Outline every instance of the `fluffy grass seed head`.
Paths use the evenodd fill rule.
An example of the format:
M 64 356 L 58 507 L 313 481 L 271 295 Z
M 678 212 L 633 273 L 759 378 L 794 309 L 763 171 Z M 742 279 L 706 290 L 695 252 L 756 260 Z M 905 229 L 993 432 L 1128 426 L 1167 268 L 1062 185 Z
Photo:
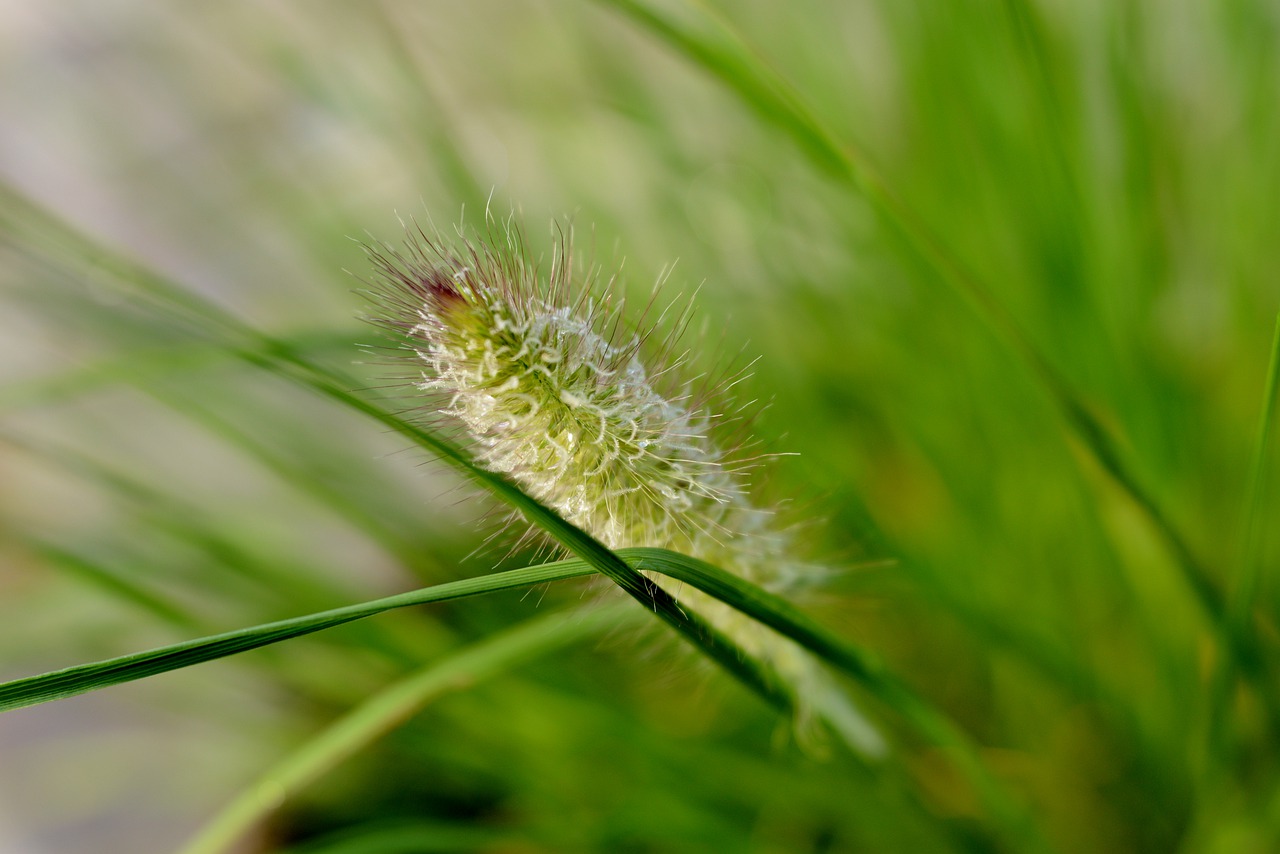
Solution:
M 563 233 L 545 276 L 529 258 L 518 231 L 508 226 L 495 241 L 462 240 L 452 248 L 414 227 L 403 249 L 384 246 L 369 249 L 379 280 L 380 322 L 402 336 L 418 367 L 417 389 L 440 396 L 440 411 L 464 426 L 482 466 L 509 476 L 532 495 L 611 548 L 641 546 L 662 547 L 704 559 L 777 592 L 788 592 L 805 575 L 788 555 L 789 539 L 768 513 L 752 505 L 748 491 L 749 463 L 735 461 L 713 439 L 716 416 L 700 404 L 709 396 L 675 375 L 684 361 L 674 350 L 687 314 L 668 324 L 672 330 L 660 345 L 622 320 L 623 305 L 609 285 L 595 286 L 591 275 L 576 277 L 570 238 Z M 750 653 L 764 660 L 792 685 L 802 720 L 818 711 L 856 747 L 873 754 L 883 748 L 878 737 L 800 648 L 698 590 L 669 590 Z

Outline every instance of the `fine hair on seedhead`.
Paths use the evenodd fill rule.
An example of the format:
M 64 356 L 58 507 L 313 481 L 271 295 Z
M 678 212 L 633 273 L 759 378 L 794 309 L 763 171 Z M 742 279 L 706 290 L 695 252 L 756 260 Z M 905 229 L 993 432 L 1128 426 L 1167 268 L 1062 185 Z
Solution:
M 513 216 L 501 222 L 487 216 L 483 233 L 459 228 L 451 240 L 411 222 L 402 246 L 378 242 L 365 246 L 375 274 L 366 293 L 376 307 L 371 319 L 392 335 L 391 360 L 410 369 L 394 381 L 414 397 L 407 414 L 447 430 L 485 468 L 505 477 L 610 548 L 661 547 L 702 559 L 776 593 L 795 596 L 821 576 L 796 557 L 796 539 L 771 508 L 760 504 L 754 486 L 764 458 L 749 435 L 759 405 L 733 403 L 733 391 L 748 375 L 752 363 L 721 359 L 718 368 L 694 371 L 707 335 L 691 336 L 692 297 L 668 294 L 666 270 L 635 317 L 628 317 L 620 281 L 575 256 L 572 227 L 554 223 L 549 259 L 535 261 Z M 658 584 L 779 675 L 794 695 L 801 731 L 811 731 L 818 715 L 861 751 L 875 754 L 884 745 L 828 674 L 799 647 L 713 597 L 657 577 Z M 539 540 L 527 525 L 513 549 Z
M 726 356 L 727 325 L 722 325 L 717 341 L 709 335 L 705 317 L 701 328 L 694 329 L 696 292 L 671 292 L 671 267 L 665 267 L 635 312 L 622 292 L 621 265 L 605 279 L 602 265 L 588 261 L 576 250 L 574 226 L 553 220 L 548 258 L 534 257 L 514 213 L 501 221 L 487 212 L 483 232 L 458 225 L 451 236 L 416 220 L 404 223 L 405 241 L 399 245 L 373 240 L 361 242 L 375 271 L 358 291 L 376 307 L 364 318 L 388 332 L 388 342 L 365 346 L 370 362 L 388 370 L 379 389 L 400 404 L 400 412 L 467 447 L 475 438 L 464 423 L 449 413 L 457 391 L 430 381 L 417 336 L 448 303 L 459 300 L 459 281 L 464 274 L 486 283 L 505 301 L 526 311 L 557 310 L 580 321 L 610 347 L 610 359 L 617 364 L 636 358 L 645 366 L 647 381 L 662 398 L 692 414 L 722 452 L 715 466 L 736 475 L 735 489 L 760 489 L 769 459 L 786 454 L 764 452 L 754 433 L 755 422 L 768 407 L 757 400 L 736 402 L 730 392 L 749 377 L 756 361 L 744 359 L 745 346 Z M 557 549 L 535 528 L 520 524 L 520 537 L 510 546 L 514 552 L 533 544 Z M 578 340 L 569 355 L 574 356 L 583 342 Z M 696 364 L 709 365 L 693 373 Z

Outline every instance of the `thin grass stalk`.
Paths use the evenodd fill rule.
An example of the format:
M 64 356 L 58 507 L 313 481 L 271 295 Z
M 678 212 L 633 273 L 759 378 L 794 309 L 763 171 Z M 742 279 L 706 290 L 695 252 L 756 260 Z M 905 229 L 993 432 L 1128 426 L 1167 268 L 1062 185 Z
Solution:
M 0 713 L 61 699 L 223 658 L 338 626 L 392 610 L 512 589 L 521 589 L 554 581 L 591 575 L 594 570 L 580 561 L 570 561 L 525 568 L 451 582 L 379 599 L 261 625 L 240 629 L 131 654 L 22 678 L 0 684 Z
M 1263 553 L 1267 528 L 1263 523 L 1262 512 L 1270 481 L 1268 477 L 1276 418 L 1277 400 L 1280 396 L 1280 314 L 1277 314 L 1269 358 L 1258 425 L 1251 458 L 1247 491 L 1244 530 L 1231 606 L 1232 623 L 1237 632 L 1247 632 L 1251 614 L 1263 580 Z
M 1267 530 L 1262 518 L 1269 482 L 1268 474 L 1276 416 L 1277 399 L 1280 395 L 1280 314 L 1278 314 L 1272 340 L 1259 417 L 1251 458 L 1244 505 L 1244 520 L 1230 605 L 1230 630 L 1241 646 L 1260 651 L 1254 620 L 1256 602 L 1263 580 L 1263 554 Z M 1210 757 L 1224 758 L 1228 753 L 1226 742 L 1232 697 L 1240 670 L 1238 663 L 1230 658 L 1219 663 L 1211 685 L 1208 734 Z M 1274 685 L 1260 684 L 1260 688 L 1271 709 L 1277 705 L 1278 688 Z M 1280 715 L 1272 715 L 1271 724 L 1274 731 L 1280 732 Z M 1263 671 L 1269 670 L 1268 662 L 1260 660 L 1253 665 Z
M 204 628 L 198 619 L 186 609 L 176 605 L 112 567 L 100 561 L 50 541 L 29 534 L 4 531 L 7 536 L 54 566 L 71 575 L 80 578 L 158 620 L 169 625 L 188 632 L 199 631 Z

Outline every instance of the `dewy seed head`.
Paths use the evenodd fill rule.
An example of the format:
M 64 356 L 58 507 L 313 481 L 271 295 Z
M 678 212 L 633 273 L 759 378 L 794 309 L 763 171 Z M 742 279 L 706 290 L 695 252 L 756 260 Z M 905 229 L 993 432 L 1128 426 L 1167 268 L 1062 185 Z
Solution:
M 641 356 L 647 333 L 620 333 L 622 302 L 609 290 L 575 278 L 569 239 L 561 240 L 545 280 L 528 257 L 517 232 L 508 230 L 498 242 L 463 241 L 454 251 L 414 230 L 403 251 L 387 247 L 369 250 L 382 285 L 375 298 L 385 311 L 379 321 L 402 334 L 422 374 L 415 386 L 449 401 L 441 411 L 466 426 L 480 465 L 513 478 L 523 489 L 610 547 L 658 546 L 702 558 L 770 589 L 783 590 L 804 575 L 789 557 L 789 538 L 748 498 L 745 466 L 733 463 L 712 437 L 714 416 L 689 404 L 696 396 L 674 376 L 676 364 L 647 366 Z M 818 671 L 799 648 L 713 598 L 692 590 L 670 591 L 791 682 L 804 709 L 811 693 L 827 690 Z M 864 748 L 874 749 L 874 733 L 863 726 L 856 736 Z M 658 349 L 670 355 L 673 339 Z
M 450 403 L 445 411 L 463 423 L 476 442 L 480 462 L 517 480 L 522 487 L 610 546 L 662 546 L 707 557 L 760 526 L 745 517 L 756 514 L 746 500 L 742 473 L 731 471 L 710 435 L 710 416 L 689 410 L 683 388 L 659 390 L 641 358 L 640 335 L 614 341 L 605 327 L 619 328 L 610 292 L 572 291 L 566 247 L 554 266 L 556 278 L 543 285 L 522 252 L 499 256 L 488 246 L 468 245 L 462 257 L 419 243 L 406 253 L 376 255 L 384 283 L 398 290 L 401 307 L 412 311 L 397 318 L 424 370 L 419 389 L 444 393 Z

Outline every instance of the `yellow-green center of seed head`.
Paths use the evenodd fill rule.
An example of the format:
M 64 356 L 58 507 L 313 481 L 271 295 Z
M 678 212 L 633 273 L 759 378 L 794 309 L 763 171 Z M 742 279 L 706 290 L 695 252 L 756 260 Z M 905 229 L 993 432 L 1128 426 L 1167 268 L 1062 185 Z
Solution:
M 421 325 L 429 346 L 418 351 L 433 369 L 424 386 L 451 394 L 451 413 L 463 421 L 479 442 L 482 463 L 512 476 L 526 489 L 611 546 L 658 545 L 706 554 L 731 534 L 726 531 L 726 514 L 746 509 L 740 483 L 721 467 L 720 454 L 707 434 L 706 424 L 655 391 L 632 343 L 615 345 L 567 306 L 554 305 L 542 298 L 486 284 L 464 272 L 452 277 L 448 294 L 429 305 L 434 322 Z

